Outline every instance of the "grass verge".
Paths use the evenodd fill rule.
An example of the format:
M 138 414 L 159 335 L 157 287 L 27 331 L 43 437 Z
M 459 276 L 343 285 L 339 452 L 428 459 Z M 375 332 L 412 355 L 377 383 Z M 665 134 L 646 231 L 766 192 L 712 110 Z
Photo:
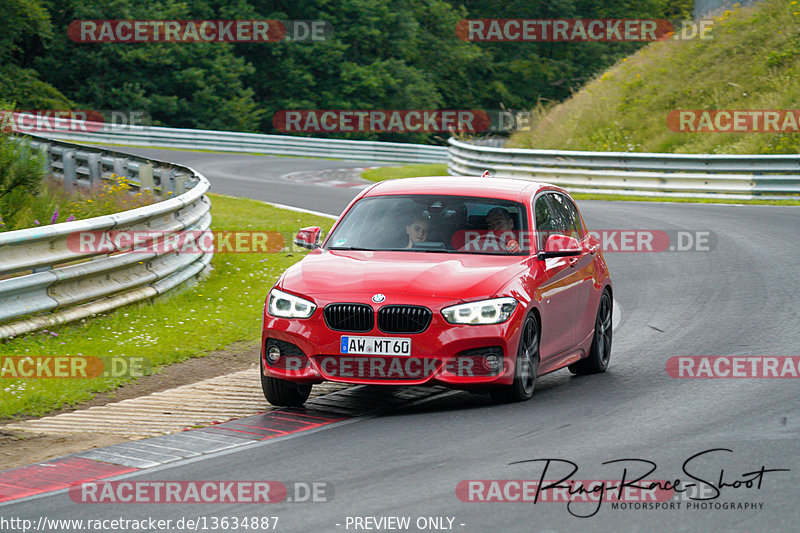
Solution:
M 205 279 L 190 286 L 177 289 L 155 300 L 119 309 L 112 313 L 81 322 L 31 334 L 0 343 L 0 371 L 4 377 L 10 375 L 4 369 L 9 357 L 42 357 L 65 356 L 142 358 L 148 374 L 157 372 L 158 367 L 201 356 L 237 341 L 257 339 L 260 334 L 262 307 L 267 291 L 285 268 L 302 258 L 303 252 L 280 252 L 271 254 L 237 253 L 216 254 L 212 262 L 213 269 Z M 0 378 L 0 418 L 10 418 L 16 415 L 36 416 L 90 399 L 96 393 L 110 391 L 133 378 L 123 377 L 14 379 Z M 213 230 L 276 231 L 289 237 L 300 227 L 315 225 L 328 229 L 333 223 L 331 219 L 275 208 L 259 201 L 210 194 L 213 205 Z
M 377 182 L 389 179 L 394 179 L 411 177 L 432 176 L 438 176 L 447 175 L 447 164 L 415 164 L 406 166 L 392 167 L 382 167 L 365 170 L 360 177 L 372 181 Z

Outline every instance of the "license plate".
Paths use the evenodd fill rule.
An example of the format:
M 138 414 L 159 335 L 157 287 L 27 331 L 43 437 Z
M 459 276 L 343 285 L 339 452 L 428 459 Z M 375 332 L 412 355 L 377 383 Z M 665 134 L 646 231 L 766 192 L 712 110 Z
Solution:
M 407 338 L 367 337 L 361 336 L 341 336 L 340 353 L 345 354 L 391 355 L 400 356 L 409 356 L 411 352 L 411 339 Z

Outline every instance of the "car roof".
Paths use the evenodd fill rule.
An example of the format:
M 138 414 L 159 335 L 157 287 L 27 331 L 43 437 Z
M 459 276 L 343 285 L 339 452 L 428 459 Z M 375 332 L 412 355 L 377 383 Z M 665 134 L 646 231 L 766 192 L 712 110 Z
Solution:
M 363 196 L 375 196 L 401 194 L 427 194 L 487 197 L 515 201 L 519 201 L 522 193 L 532 194 L 542 189 L 563 190 L 553 185 L 527 180 L 507 178 L 465 176 L 432 176 L 384 180 L 371 188 Z

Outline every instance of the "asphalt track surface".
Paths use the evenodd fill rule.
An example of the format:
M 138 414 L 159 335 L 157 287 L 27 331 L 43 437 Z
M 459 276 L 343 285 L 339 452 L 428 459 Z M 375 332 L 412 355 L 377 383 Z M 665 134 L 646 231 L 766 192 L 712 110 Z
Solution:
M 203 173 L 211 182 L 211 192 L 233 196 L 245 197 L 338 215 L 355 195 L 357 190 L 346 188 L 311 184 L 287 179 L 287 175 L 303 171 L 327 169 L 346 169 L 371 166 L 387 166 L 387 163 L 355 160 L 313 159 L 290 157 L 243 155 L 232 153 L 222 153 L 178 151 L 148 148 L 119 147 L 115 150 L 189 166 Z
M 799 515 L 797 489 L 800 483 L 800 392 L 797 379 L 675 379 L 666 374 L 666 360 L 674 355 L 797 356 L 800 343 L 800 294 L 797 257 L 800 253 L 800 207 L 578 202 L 590 229 L 711 230 L 719 242 L 713 250 L 653 253 L 606 253 L 623 317 L 615 331 L 610 369 L 605 374 L 578 378 L 563 370 L 541 379 L 532 402 L 494 406 L 487 397 L 451 391 L 318 430 L 130 475 L 129 480 L 240 480 L 323 481 L 333 486 L 332 500 L 322 503 L 139 505 L 89 505 L 73 503 L 64 491 L 0 506 L 0 516 L 30 518 L 140 518 L 148 516 L 164 519 L 204 516 L 279 516 L 278 531 L 357 531 L 347 517 L 409 516 L 415 532 L 417 517 L 452 517 L 452 531 L 796 531 Z M 455 487 L 463 480 L 539 480 L 544 463 L 523 461 L 548 458 L 570 461 L 580 468 L 571 479 L 620 480 L 625 464 L 631 477 L 644 468 L 640 462 L 602 464 L 616 459 L 647 459 L 657 466 L 648 479 L 691 481 L 681 468 L 695 453 L 724 448 L 689 462 L 688 470 L 712 484 L 750 479 L 761 467 L 791 471 L 764 473 L 760 487 L 722 488 L 718 498 L 704 502 L 709 508 L 689 508 L 680 496 L 675 509 L 616 509 L 604 502 L 595 515 L 583 519 L 572 515 L 591 515 L 598 504 L 534 503 L 469 503 L 458 500 Z M 357 190 L 297 184 L 280 176 L 301 169 L 368 166 L 360 162 L 140 150 L 144 154 L 193 166 L 209 177 L 214 191 L 338 214 Z M 546 480 L 568 474 L 564 463 L 551 463 Z M 764 504 L 758 510 L 724 509 L 732 503 Z

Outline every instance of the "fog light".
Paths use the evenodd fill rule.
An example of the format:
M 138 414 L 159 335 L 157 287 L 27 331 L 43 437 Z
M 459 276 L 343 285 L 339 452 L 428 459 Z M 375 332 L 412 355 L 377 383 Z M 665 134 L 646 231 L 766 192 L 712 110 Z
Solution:
M 274 364 L 280 359 L 281 355 L 281 349 L 277 346 L 273 345 L 268 348 L 266 359 L 269 363 Z
M 496 372 L 501 368 L 502 362 L 502 358 L 497 355 L 489 355 L 485 357 L 484 364 L 487 369 L 492 372 Z

